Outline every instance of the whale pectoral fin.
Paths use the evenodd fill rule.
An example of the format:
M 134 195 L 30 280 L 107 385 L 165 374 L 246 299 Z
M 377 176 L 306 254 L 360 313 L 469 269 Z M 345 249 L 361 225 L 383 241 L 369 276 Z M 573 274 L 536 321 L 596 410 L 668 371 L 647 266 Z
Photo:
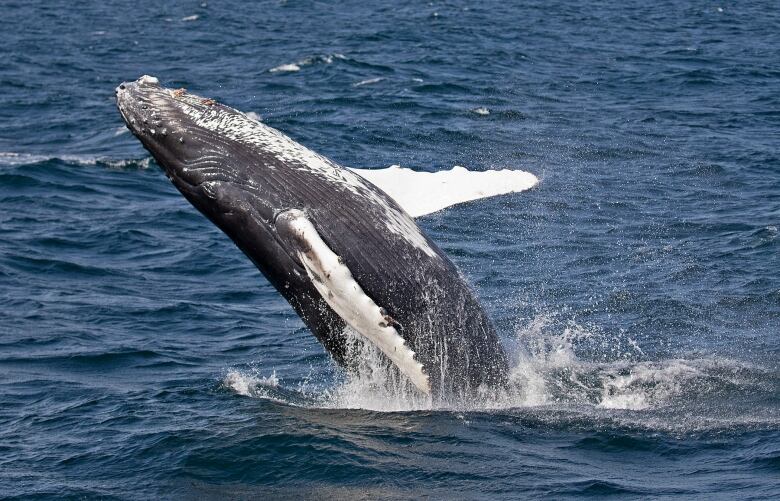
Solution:
M 329 306 L 351 327 L 385 354 L 412 382 L 423 393 L 430 394 L 430 385 L 428 377 L 424 372 L 422 364 L 415 359 L 415 353 L 407 346 L 405 341 L 395 328 L 393 320 L 389 317 L 383 308 L 378 305 L 367 295 L 338 255 L 323 241 L 316 229 L 303 211 L 292 209 L 281 213 L 276 218 L 277 232 L 283 240 L 293 247 L 297 258 L 305 269 L 314 286 Z
M 538 178 L 531 173 L 518 170 L 500 170 L 472 171 L 460 166 L 437 172 L 422 172 L 396 166 L 382 169 L 350 169 L 382 190 L 392 198 L 412 217 L 418 217 L 436 212 L 451 206 L 490 197 L 524 191 L 538 184 Z

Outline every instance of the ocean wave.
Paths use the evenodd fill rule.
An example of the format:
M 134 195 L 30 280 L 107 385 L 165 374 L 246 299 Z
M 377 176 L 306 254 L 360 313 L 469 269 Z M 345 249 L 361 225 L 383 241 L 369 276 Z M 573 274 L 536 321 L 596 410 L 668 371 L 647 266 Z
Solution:
M 153 159 L 150 157 L 125 159 L 119 159 L 102 156 L 79 155 L 67 154 L 40 154 L 9 152 L 0 152 L 0 166 L 20 166 L 37 164 L 52 161 L 61 161 L 66 163 L 87 166 L 100 166 L 118 169 L 148 169 Z
M 273 73 L 284 72 L 297 72 L 301 69 L 299 64 L 291 63 L 283 64 L 270 69 L 269 72 Z
M 332 54 L 329 54 L 310 56 L 295 62 L 281 64 L 268 70 L 271 73 L 283 73 L 296 72 L 300 71 L 302 67 L 312 65 L 318 63 L 331 64 L 336 60 L 346 60 L 347 57 L 339 53 Z
M 359 81 L 353 84 L 353 87 L 357 87 L 362 86 L 378 83 L 384 80 L 384 77 L 373 77 L 375 78 L 371 78 Z

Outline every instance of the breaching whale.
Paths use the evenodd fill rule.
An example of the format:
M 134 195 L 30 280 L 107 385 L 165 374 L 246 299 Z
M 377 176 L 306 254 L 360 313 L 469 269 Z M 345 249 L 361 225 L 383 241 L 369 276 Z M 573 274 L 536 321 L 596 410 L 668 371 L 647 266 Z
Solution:
M 286 135 L 232 108 L 191 93 L 162 87 L 155 77 L 144 76 L 134 82 L 125 82 L 116 89 L 117 106 L 128 128 L 143 144 L 183 196 L 233 240 L 288 302 L 339 364 L 353 366 L 347 355 L 348 328 L 358 333 L 361 340 L 378 348 L 420 392 L 439 398 L 471 394 L 482 389 L 502 387 L 507 383 L 508 359 L 490 320 L 459 271 L 433 241 L 427 237 L 399 202 L 414 196 L 414 187 L 402 188 L 392 182 L 410 176 L 410 170 L 395 168 L 363 173 L 344 168 L 290 139 Z M 416 217 L 462 201 L 526 188 L 537 181 L 531 174 L 523 173 L 501 184 L 485 182 L 484 177 L 450 187 L 450 196 L 430 193 L 410 211 Z M 448 186 L 446 180 L 429 173 L 417 177 L 416 190 Z M 468 178 L 469 172 L 455 169 L 448 172 Z M 368 179 L 384 185 L 392 197 Z

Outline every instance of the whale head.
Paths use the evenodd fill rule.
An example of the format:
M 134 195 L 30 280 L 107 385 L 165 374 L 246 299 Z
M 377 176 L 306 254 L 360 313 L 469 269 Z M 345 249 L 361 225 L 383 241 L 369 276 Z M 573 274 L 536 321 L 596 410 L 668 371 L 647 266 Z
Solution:
M 145 75 L 135 81 L 122 83 L 115 89 L 117 106 L 128 128 L 151 154 L 177 189 L 198 209 L 212 219 L 226 213 L 235 214 L 238 205 L 251 208 L 254 216 L 266 221 L 272 221 L 274 209 L 282 202 L 273 198 L 279 194 L 261 190 L 249 178 L 246 168 L 237 168 L 247 164 L 247 157 L 251 157 L 246 145 L 236 140 L 235 124 L 252 120 L 240 112 L 209 99 L 189 93 L 184 89 L 171 89 L 161 86 L 157 78 Z M 254 161 L 256 167 L 263 167 Z
M 196 185 L 197 179 L 187 179 L 186 171 L 180 164 L 189 157 L 195 157 L 197 145 L 185 145 L 185 136 L 191 125 L 182 109 L 185 104 L 177 101 L 175 93 L 168 89 L 161 87 L 157 78 L 145 75 L 133 82 L 124 82 L 115 89 L 117 106 L 128 128 L 152 154 L 169 176 L 183 175 L 182 181 L 190 181 Z
M 149 152 L 173 184 L 191 204 L 232 239 L 288 301 L 336 359 L 343 361 L 346 351 L 344 336 L 344 323 L 320 297 L 297 257 L 297 252 L 278 232 L 279 219 L 291 209 L 302 206 L 293 188 L 296 181 L 288 174 L 303 161 L 324 162 L 320 158 L 277 131 L 234 109 L 186 91 L 164 88 L 155 77 L 143 76 L 135 81 L 122 83 L 115 90 L 117 107 L 128 128 Z

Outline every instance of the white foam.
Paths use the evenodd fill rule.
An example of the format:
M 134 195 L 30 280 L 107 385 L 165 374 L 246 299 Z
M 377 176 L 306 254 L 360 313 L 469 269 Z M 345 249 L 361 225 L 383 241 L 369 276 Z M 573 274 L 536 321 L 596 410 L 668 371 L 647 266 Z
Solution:
M 330 55 L 320 55 L 307 57 L 296 62 L 279 65 L 268 71 L 273 73 L 280 72 L 295 72 L 300 71 L 303 66 L 307 66 L 319 62 L 327 64 L 332 64 L 335 59 L 339 59 L 343 60 L 348 59 L 343 54 L 337 53 Z
M 200 16 L 196 14 L 194 15 L 187 16 L 182 18 L 181 21 L 187 22 L 196 21 Z
M 598 406 L 603 408 L 615 409 L 641 410 L 660 405 L 683 392 L 685 383 L 703 375 L 702 370 L 696 366 L 703 362 L 675 359 L 661 362 L 648 362 L 633 364 L 628 367 L 606 367 L 601 378 L 603 391 Z
M 476 114 L 482 116 L 486 116 L 490 114 L 490 110 L 488 108 L 484 107 L 480 107 L 476 108 L 471 110 L 471 111 Z
M 539 314 L 518 331 L 519 350 L 513 363 L 510 378 L 512 389 L 503 403 L 518 407 L 553 404 L 583 405 L 601 409 L 643 411 L 660 409 L 672 404 L 690 392 L 698 393 L 707 391 L 707 384 L 717 385 L 724 371 L 734 371 L 742 365 L 730 360 L 712 357 L 686 359 L 676 358 L 653 361 L 635 361 L 644 354 L 635 340 L 625 337 L 608 338 L 596 327 L 586 328 L 570 320 L 559 332 L 554 317 Z M 618 359 L 602 362 L 577 358 L 575 346 L 593 340 L 612 348 L 611 355 Z
M 298 64 L 292 63 L 288 64 L 283 64 L 270 69 L 269 72 L 273 73 L 282 72 L 295 72 L 300 71 L 301 67 Z
M 58 157 L 43 155 L 9 152 L 0 152 L 0 164 L 9 165 L 23 165 L 32 163 L 36 163 L 56 158 Z
M 112 168 L 123 168 L 129 166 L 137 166 L 143 169 L 149 167 L 151 161 L 151 157 L 147 157 L 142 159 L 117 159 L 101 156 L 77 155 L 68 154 L 60 155 L 33 154 L 13 152 L 0 152 L 0 165 L 7 165 L 11 166 L 24 165 L 43 162 L 51 160 L 59 160 L 70 163 L 86 166 L 105 165 Z
M 258 122 L 260 122 L 262 121 L 262 117 L 258 114 L 250 111 L 244 114 L 249 118 Z
M 348 328 L 345 332 L 348 340 L 347 345 L 348 357 L 358 363 L 355 371 L 345 374 L 345 380 L 325 391 L 315 400 L 315 405 L 326 408 L 365 409 L 384 412 L 408 411 L 422 409 L 429 409 L 433 406 L 431 397 L 416 390 L 406 377 L 402 375 L 395 365 L 389 364 L 386 357 L 373 345 L 365 342 L 361 336 Z
M 538 178 L 529 172 L 508 169 L 481 171 L 471 171 L 458 165 L 449 170 L 434 172 L 420 172 L 394 165 L 384 169 L 351 169 L 356 173 L 373 183 L 394 199 L 411 217 L 417 217 L 435 212 L 456 204 L 494 196 L 525 191 L 535 186 L 538 182 Z
M 367 79 L 354 83 L 353 86 L 356 87 L 374 84 L 380 82 L 384 80 L 384 77 L 377 77 L 373 78 Z
M 348 58 L 344 55 L 339 53 L 335 53 L 331 55 L 329 55 L 321 56 L 321 59 L 327 64 L 331 64 L 334 60 L 335 59 L 345 60 Z
M 556 418 L 562 410 L 599 419 L 603 417 L 655 429 L 682 430 L 710 429 L 742 423 L 763 425 L 779 422 L 758 412 L 739 416 L 693 415 L 686 413 L 680 422 L 674 421 L 680 406 L 690 399 L 705 399 L 711 403 L 722 387 L 750 388 L 757 369 L 743 363 L 716 357 L 680 358 L 652 361 L 634 361 L 637 352 L 630 348 L 631 339 L 600 339 L 605 335 L 596 328 L 587 328 L 569 320 L 563 328 L 555 315 L 538 315 L 518 329 L 516 341 L 523 346 L 512 357 L 509 390 L 504 392 L 476 396 L 469 401 L 437 401 L 417 391 L 405 376 L 374 346 L 353 331 L 348 330 L 347 357 L 357 363 L 356 371 L 345 375 L 342 380 L 313 394 L 303 395 L 303 401 L 285 403 L 318 408 L 361 409 L 383 412 L 399 412 L 436 409 L 460 412 L 528 409 Z M 574 345 L 594 339 L 628 347 L 623 357 L 613 361 L 597 362 L 577 358 Z M 261 377 L 234 372 L 225 384 L 238 394 L 274 399 Z
M 250 373 L 234 370 L 230 370 L 225 376 L 222 383 L 224 387 L 240 395 L 255 398 L 266 398 L 279 399 L 272 398 L 268 390 L 278 387 L 279 383 L 275 370 L 270 376 L 265 377 L 259 376 L 256 372 Z

